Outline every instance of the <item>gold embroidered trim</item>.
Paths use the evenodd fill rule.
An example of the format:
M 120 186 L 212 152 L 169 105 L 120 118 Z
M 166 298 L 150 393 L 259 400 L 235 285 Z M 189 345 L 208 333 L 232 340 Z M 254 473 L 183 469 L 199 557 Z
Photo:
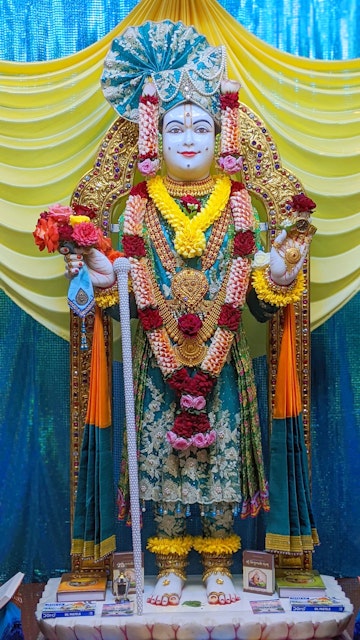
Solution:
M 266 550 L 275 553 L 283 553 L 289 555 L 300 555 L 306 551 L 314 551 L 314 545 L 319 545 L 319 538 L 316 530 L 312 530 L 312 535 L 300 536 L 294 536 L 277 534 L 267 533 L 265 540 L 265 546 Z

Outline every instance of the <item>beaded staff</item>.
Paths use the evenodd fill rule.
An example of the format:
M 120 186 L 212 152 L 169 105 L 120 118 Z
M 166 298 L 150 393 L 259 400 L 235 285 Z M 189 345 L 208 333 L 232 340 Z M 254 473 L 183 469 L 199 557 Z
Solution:
M 132 540 L 135 576 L 136 592 L 137 614 L 141 616 L 143 612 L 142 567 L 141 536 L 140 505 L 138 477 L 137 455 L 134 398 L 130 318 L 128 283 L 128 274 L 130 270 L 130 264 L 127 258 L 117 258 L 114 262 L 114 270 L 117 277 L 119 296 L 119 304 L 121 328 L 123 359 L 123 370 L 127 439 L 130 495 Z

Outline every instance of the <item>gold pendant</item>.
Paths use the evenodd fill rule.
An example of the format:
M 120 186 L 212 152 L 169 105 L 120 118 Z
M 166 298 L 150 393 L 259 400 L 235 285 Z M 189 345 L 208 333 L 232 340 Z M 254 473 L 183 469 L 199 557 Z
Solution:
M 179 360 L 183 365 L 191 367 L 199 365 L 203 360 L 207 352 L 207 348 L 202 341 L 195 337 L 196 338 L 185 338 L 183 342 L 173 348 Z
M 209 287 L 206 276 L 202 272 L 191 268 L 187 268 L 180 271 L 173 276 L 171 286 L 173 297 L 179 301 L 187 308 L 191 309 L 196 308 L 203 299 L 208 291 Z

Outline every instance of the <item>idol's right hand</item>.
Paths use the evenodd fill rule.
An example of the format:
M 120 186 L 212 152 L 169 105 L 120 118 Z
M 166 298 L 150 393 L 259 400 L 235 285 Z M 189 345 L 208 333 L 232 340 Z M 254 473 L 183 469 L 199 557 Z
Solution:
M 115 283 L 116 279 L 112 264 L 108 258 L 101 252 L 94 248 L 89 248 L 82 254 L 80 250 L 78 253 L 71 253 L 70 251 L 64 255 L 65 267 L 65 276 L 69 279 L 74 278 L 85 264 L 87 265 L 91 281 L 94 286 L 102 288 L 106 288 L 110 287 Z

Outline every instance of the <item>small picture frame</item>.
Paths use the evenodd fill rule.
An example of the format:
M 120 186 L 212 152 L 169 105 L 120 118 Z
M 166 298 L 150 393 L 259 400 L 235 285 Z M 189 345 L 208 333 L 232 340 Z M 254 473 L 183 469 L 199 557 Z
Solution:
M 115 598 L 121 598 L 121 593 L 126 591 L 126 598 L 130 595 L 136 593 L 136 578 L 134 565 L 133 552 L 116 552 L 113 554 L 112 575 L 112 591 Z M 144 559 L 142 553 L 142 591 L 144 588 Z

